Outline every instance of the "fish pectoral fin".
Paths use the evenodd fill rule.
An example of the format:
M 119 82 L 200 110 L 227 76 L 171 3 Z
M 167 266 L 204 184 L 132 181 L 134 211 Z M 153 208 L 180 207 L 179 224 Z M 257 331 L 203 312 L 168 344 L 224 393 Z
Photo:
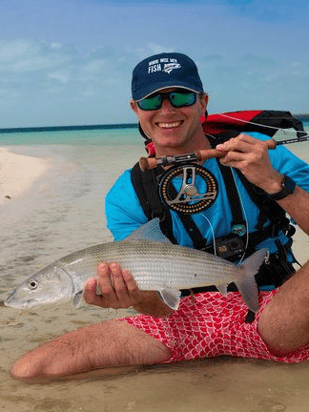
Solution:
M 224 284 L 216 285 L 216 287 L 221 294 L 225 296 L 227 293 L 227 285 L 225 282 Z
M 81 306 L 82 296 L 83 296 L 83 292 L 82 290 L 74 294 L 72 301 L 74 307 L 77 308 Z
M 181 293 L 180 291 L 172 289 L 164 289 L 162 290 L 157 292 L 161 300 L 168 306 L 172 309 L 175 310 L 177 310 L 179 306 Z

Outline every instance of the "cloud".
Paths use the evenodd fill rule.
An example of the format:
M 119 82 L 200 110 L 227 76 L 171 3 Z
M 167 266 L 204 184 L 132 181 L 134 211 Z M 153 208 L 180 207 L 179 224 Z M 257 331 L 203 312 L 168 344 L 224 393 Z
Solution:
M 130 85 L 132 69 L 137 62 L 146 55 L 166 49 L 156 43 L 149 43 L 140 48 L 125 47 L 118 51 L 110 47 L 93 47 L 90 51 L 59 43 L 24 39 L 18 40 L 0 42 L 0 109 L 4 116 L 1 127 L 34 126 L 49 125 L 106 123 L 135 121 L 128 107 L 130 96 Z M 124 117 L 119 116 L 120 111 L 124 112 Z
M 179 51 L 187 54 L 196 61 L 205 87 L 210 95 L 210 112 L 260 106 L 277 107 L 285 103 L 291 111 L 306 111 L 307 105 L 309 68 L 305 40 L 308 36 L 306 5 L 301 6 L 298 0 L 292 5 L 286 0 L 269 2 L 256 0 L 194 0 L 189 3 L 184 0 L 134 1 L 77 0 L 28 0 L 2 0 L 0 19 L 1 31 L 0 50 L 0 91 L 1 127 L 131 122 L 136 120 L 128 108 L 132 68 L 140 61 L 147 56 L 165 51 Z

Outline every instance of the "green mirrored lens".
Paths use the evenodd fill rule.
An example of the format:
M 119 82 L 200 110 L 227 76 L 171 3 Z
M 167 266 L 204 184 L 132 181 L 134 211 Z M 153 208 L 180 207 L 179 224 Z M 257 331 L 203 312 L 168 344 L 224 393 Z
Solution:
M 189 106 L 194 104 L 196 100 L 196 94 L 192 92 L 187 93 L 171 92 L 169 95 L 169 100 L 174 107 L 178 107 Z
M 156 95 L 156 96 L 148 98 L 143 99 L 138 102 L 138 106 L 143 110 L 156 110 L 160 108 L 162 104 L 162 98 L 160 95 Z
M 162 105 L 163 99 L 168 99 L 172 106 L 176 108 L 184 107 L 193 105 L 196 101 L 196 94 L 193 92 L 171 92 L 169 93 L 161 93 L 157 94 L 152 97 L 145 98 L 137 102 L 138 106 L 143 110 L 158 110 Z

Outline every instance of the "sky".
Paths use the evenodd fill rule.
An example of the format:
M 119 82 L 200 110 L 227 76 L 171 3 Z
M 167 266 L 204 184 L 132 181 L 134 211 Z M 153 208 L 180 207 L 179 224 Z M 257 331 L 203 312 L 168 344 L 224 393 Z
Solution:
M 149 1 L 61 0 L 0 0 L 0 128 L 131 123 L 137 121 L 129 105 L 131 93 L 131 77 L 134 66 L 141 60 L 151 55 L 166 51 L 175 51 L 187 54 L 196 62 L 205 90 L 209 95 L 209 113 L 248 109 L 263 109 L 288 110 L 295 114 L 309 112 L 309 5 L 307 0 L 190 0 Z

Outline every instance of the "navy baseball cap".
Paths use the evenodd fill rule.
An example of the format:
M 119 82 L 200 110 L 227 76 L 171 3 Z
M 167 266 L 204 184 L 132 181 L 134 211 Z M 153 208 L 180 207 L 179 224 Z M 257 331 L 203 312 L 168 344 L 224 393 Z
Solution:
M 203 92 L 203 86 L 199 76 L 197 67 L 193 60 L 187 56 L 181 53 L 168 52 L 170 53 L 161 53 L 149 57 L 140 62 L 133 70 L 132 87 L 132 96 L 135 101 L 140 100 L 155 92 L 166 88 L 175 87 L 183 88 L 197 92 Z

